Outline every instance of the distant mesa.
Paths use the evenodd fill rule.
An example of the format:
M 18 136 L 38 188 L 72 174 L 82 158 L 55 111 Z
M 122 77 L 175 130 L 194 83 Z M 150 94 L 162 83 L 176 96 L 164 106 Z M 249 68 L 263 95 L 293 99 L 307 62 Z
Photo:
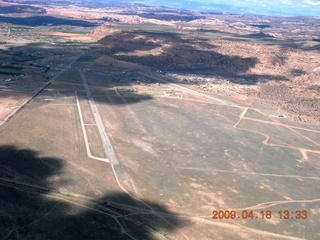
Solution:
M 42 8 L 30 6 L 24 5 L 15 6 L 15 5 L 13 6 L 1 6 L 0 11 L 1 14 L 19 13 L 28 13 L 41 14 L 45 14 L 46 12 L 46 10 Z
M 242 37 L 251 38 L 256 38 L 260 39 L 259 38 L 263 39 L 268 38 L 276 38 L 273 36 L 268 34 L 262 33 L 264 32 L 261 32 L 257 33 L 245 35 L 240 36 Z
M 161 10 L 161 13 L 157 13 L 151 12 L 141 13 L 131 12 L 121 13 L 121 15 L 135 15 L 144 18 L 148 19 L 152 19 L 164 21 L 181 21 L 188 22 L 200 19 L 204 19 L 206 17 L 202 16 L 195 16 L 192 14 L 166 14 L 168 13 L 163 14 Z
M 49 25 L 53 26 L 68 25 L 74 26 L 91 27 L 98 26 L 96 25 L 98 24 L 87 21 L 80 20 L 68 19 L 57 18 L 50 16 L 35 16 L 23 18 L 19 17 L 8 17 L 0 16 L 0 22 L 20 25 L 27 26 L 44 26 Z
M 260 29 L 271 28 L 271 25 L 263 24 L 253 24 L 249 26 L 260 28 Z

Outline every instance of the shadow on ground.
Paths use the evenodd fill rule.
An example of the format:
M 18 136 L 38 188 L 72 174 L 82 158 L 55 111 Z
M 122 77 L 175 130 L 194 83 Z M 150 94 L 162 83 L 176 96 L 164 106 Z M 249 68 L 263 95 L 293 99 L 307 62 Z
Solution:
M 118 59 L 136 63 L 156 69 L 172 73 L 178 73 L 199 74 L 203 76 L 218 76 L 238 78 L 250 78 L 252 85 L 259 81 L 264 82 L 272 80 L 287 80 L 284 76 L 264 75 L 252 75 L 248 72 L 258 64 L 258 59 L 255 57 L 247 57 L 223 55 L 213 50 L 215 46 L 207 43 L 199 38 L 198 40 L 194 39 L 188 39 L 179 34 L 136 31 L 134 32 L 125 32 L 117 33 L 113 35 L 107 36 L 99 41 L 101 45 L 105 46 L 105 50 L 98 49 L 101 53 L 112 56 Z
M 81 20 L 75 20 L 58 18 L 50 16 L 35 16 L 22 18 L 0 16 L 0 22 L 3 23 L 7 23 L 26 26 L 34 26 L 32 27 L 39 26 L 45 26 L 49 25 L 54 26 L 69 25 L 74 26 L 89 27 L 93 27 L 98 25 L 95 23 L 90 22 Z
M 106 56 L 110 56 L 118 59 L 140 64 L 155 70 L 161 70 L 164 72 L 186 74 L 197 74 L 204 77 L 224 77 L 236 84 L 249 84 L 254 85 L 259 82 L 276 81 L 284 81 L 288 80 L 286 77 L 274 74 L 267 75 L 251 74 L 250 70 L 254 68 L 258 62 L 257 57 L 247 57 L 223 55 L 215 51 L 216 46 L 209 43 L 205 40 L 193 36 L 189 38 L 180 34 L 168 32 L 157 32 L 136 31 L 132 32 L 122 32 L 113 34 L 106 37 L 99 41 L 101 47 L 94 44 L 85 44 L 73 45 L 65 44 L 47 46 L 35 46 L 31 44 L 0 51 L 0 61 L 4 63 L 0 69 L 0 83 L 5 90 L 11 90 L 24 89 L 23 85 L 31 86 L 35 83 L 42 86 L 52 78 L 52 74 L 57 75 L 57 67 L 50 67 L 52 63 L 55 65 L 61 65 L 65 66 L 71 62 L 66 59 L 73 55 L 75 51 L 87 51 L 83 57 L 84 62 L 78 61 L 73 65 L 77 70 L 90 67 L 90 64 L 95 66 L 94 57 Z M 97 98 L 94 94 L 95 101 L 110 104 L 133 104 L 142 101 L 152 100 L 153 97 L 146 94 L 142 95 L 133 91 L 124 96 L 104 97 Z M 118 74 L 118 79 L 111 79 L 111 75 L 106 74 L 105 82 L 101 82 L 101 87 L 129 87 L 133 84 L 130 80 L 122 81 L 120 68 Z M 75 81 L 68 81 L 79 85 L 80 91 L 83 91 L 82 83 L 79 79 L 79 74 L 70 75 L 70 80 L 75 76 Z M 274 56 L 275 65 L 285 64 L 286 59 L 281 56 Z M 41 24 L 42 20 L 48 21 L 47 17 L 39 17 L 32 19 L 32 24 Z M 33 82 L 24 83 L 25 79 L 30 79 L 35 73 L 42 76 Z M 44 55 L 56 58 L 56 60 L 46 62 Z M 68 22 L 68 24 L 79 24 L 83 26 L 81 22 Z M 29 78 L 19 77 L 24 75 L 30 75 Z M 87 59 L 89 55 L 95 56 L 91 59 Z M 193 84 L 186 81 L 182 84 Z M 56 21 L 55 17 L 48 20 Z M 10 78 L 10 82 L 4 82 Z M 156 79 L 150 82 L 149 83 L 156 82 Z M 68 51 L 73 52 L 68 55 Z M 58 58 L 64 54 L 66 56 Z
M 65 168 L 63 159 L 40 157 L 38 153 L 32 150 L 18 148 L 14 146 L 0 146 L 0 239 L 93 239 L 155 239 L 154 233 L 159 233 L 164 236 L 174 232 L 187 223 L 161 205 L 142 199 L 135 199 L 123 192 L 113 192 L 105 194 L 102 198 L 89 200 L 85 203 L 78 197 L 72 197 L 68 194 L 59 193 L 59 189 L 50 188 L 50 180 L 53 175 L 58 175 Z M 72 184 L 71 181 L 64 184 Z

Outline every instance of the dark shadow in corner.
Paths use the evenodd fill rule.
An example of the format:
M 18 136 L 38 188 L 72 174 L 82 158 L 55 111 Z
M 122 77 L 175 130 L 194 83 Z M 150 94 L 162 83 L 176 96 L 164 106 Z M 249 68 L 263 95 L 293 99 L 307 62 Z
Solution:
M 14 146 L 0 146 L 0 239 L 23 239 L 27 240 L 42 239 L 139 239 L 153 240 L 155 231 L 163 235 L 171 233 L 188 223 L 161 205 L 145 200 L 137 200 L 122 192 L 111 192 L 101 198 L 90 200 L 85 203 L 81 197 L 73 197 L 56 189 L 50 187 L 50 177 L 57 175 L 64 169 L 63 159 L 39 157 L 37 152 L 27 149 L 20 149 Z

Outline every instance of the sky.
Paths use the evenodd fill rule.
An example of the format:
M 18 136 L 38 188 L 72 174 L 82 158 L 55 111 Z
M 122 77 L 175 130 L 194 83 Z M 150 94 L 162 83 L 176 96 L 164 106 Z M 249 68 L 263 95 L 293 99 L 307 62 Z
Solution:
M 238 13 L 249 14 L 268 15 L 291 16 L 320 16 L 320 0 L 178 0 L 174 1 L 164 0 L 138 0 L 134 2 L 138 2 L 153 5 L 160 5 L 164 6 L 180 8 L 185 9 L 189 9 L 204 11 L 217 11 Z

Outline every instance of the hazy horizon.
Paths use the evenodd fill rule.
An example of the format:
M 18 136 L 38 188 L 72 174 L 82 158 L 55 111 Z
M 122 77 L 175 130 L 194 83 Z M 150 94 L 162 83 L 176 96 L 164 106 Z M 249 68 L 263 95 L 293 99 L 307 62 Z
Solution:
M 320 0 L 241 0 L 243 1 L 235 0 L 226 1 L 222 0 L 189 0 L 185 1 L 183 0 L 179 0 L 174 2 L 170 1 L 150 0 L 128 0 L 131 2 L 154 5 L 171 7 L 184 9 L 191 10 L 234 13 L 245 14 L 267 15 L 288 16 L 320 16 Z
M 231 0 L 227 1 L 223 0 L 179 0 L 175 1 L 165 0 L 74 0 L 73 3 L 80 2 L 86 2 L 88 6 L 90 2 L 98 3 L 113 4 L 118 2 L 121 3 L 137 3 L 155 6 L 161 6 L 185 10 L 192 10 L 204 12 L 229 13 L 234 14 L 266 15 L 273 16 L 320 16 L 320 0 L 240 0 Z M 46 4 L 50 4 L 60 0 L 53 0 L 45 2 L 41 0 L 26 0 L 25 3 L 37 1 Z M 10 3 L 10 1 L 15 2 L 15 0 L 4 0 Z

